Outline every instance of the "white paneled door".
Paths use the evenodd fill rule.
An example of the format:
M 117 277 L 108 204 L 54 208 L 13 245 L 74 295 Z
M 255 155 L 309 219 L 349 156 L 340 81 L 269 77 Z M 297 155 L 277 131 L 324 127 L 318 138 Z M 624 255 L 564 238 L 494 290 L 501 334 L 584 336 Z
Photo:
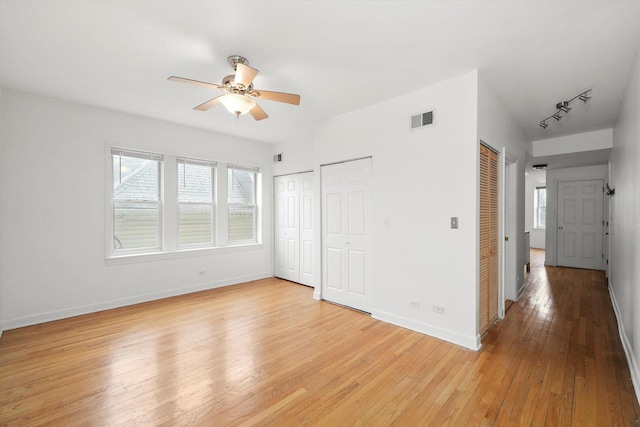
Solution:
M 274 177 L 275 206 L 274 210 L 275 226 L 275 276 L 288 280 L 312 286 L 314 285 L 314 271 L 312 263 L 313 258 L 312 253 L 313 249 L 312 194 L 313 173 L 309 172 L 278 177 Z
M 557 243 L 558 257 L 557 264 L 561 266 L 601 270 L 603 269 L 603 180 L 586 180 L 584 181 L 566 181 L 558 182 L 558 224 Z
M 370 242 L 370 193 L 371 159 L 364 159 L 323 166 L 321 175 L 322 185 L 322 298 L 343 305 L 367 312 L 371 311 Z

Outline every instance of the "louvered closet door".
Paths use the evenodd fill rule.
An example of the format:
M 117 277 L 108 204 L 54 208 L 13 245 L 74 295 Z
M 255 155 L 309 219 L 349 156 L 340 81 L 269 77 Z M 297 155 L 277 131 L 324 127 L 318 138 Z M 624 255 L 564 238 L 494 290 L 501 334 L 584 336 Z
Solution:
M 481 145 L 480 151 L 480 270 L 479 330 L 481 334 L 485 333 L 497 319 L 498 315 L 498 243 L 499 236 L 498 229 L 498 157 L 496 153 Z

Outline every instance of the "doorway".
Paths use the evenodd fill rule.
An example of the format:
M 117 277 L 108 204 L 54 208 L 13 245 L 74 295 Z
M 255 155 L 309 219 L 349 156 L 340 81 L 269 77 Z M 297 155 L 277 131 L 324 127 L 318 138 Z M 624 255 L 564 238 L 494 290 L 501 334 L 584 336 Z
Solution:
M 371 312 L 371 290 L 370 207 L 371 158 L 321 166 L 322 218 L 322 298 L 326 300 L 367 312 Z

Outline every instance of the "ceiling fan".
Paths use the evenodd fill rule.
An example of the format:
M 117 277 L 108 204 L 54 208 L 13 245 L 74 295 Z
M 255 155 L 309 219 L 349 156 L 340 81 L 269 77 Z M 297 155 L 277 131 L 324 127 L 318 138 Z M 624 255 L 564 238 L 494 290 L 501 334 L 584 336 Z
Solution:
M 209 100 L 193 108 L 199 111 L 206 111 L 219 104 L 223 104 L 227 110 L 238 117 L 249 112 L 256 121 L 265 119 L 269 117 L 263 109 L 255 102 L 255 98 L 287 103 L 299 106 L 301 96 L 294 94 L 254 89 L 252 82 L 259 71 L 248 66 L 248 59 L 238 55 L 228 56 L 228 61 L 235 71 L 235 75 L 228 75 L 223 78 L 221 85 L 174 76 L 169 77 L 168 80 L 178 82 L 187 83 L 220 90 L 227 93 Z

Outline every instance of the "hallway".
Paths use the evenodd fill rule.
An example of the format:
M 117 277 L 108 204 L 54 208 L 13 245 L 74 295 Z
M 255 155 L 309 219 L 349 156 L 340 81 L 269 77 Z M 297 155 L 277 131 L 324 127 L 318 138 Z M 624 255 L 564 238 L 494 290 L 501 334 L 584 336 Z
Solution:
M 531 272 L 526 274 L 527 290 L 518 302 L 509 307 L 505 320 L 497 324 L 483 340 L 484 351 L 496 352 L 503 360 L 500 364 L 507 370 L 515 373 L 497 419 L 506 419 L 506 412 L 523 415 L 535 425 L 625 425 L 636 424 L 639 410 L 621 342 L 604 272 L 600 271 L 544 266 L 544 250 L 531 249 Z

